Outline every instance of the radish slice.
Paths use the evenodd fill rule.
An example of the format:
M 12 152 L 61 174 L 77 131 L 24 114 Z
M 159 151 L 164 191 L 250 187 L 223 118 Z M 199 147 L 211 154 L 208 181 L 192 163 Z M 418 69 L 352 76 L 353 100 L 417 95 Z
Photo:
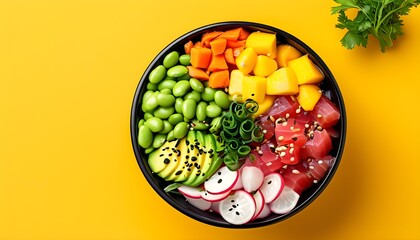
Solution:
M 255 219 L 260 219 L 268 217 L 271 213 L 271 211 L 269 206 L 266 202 L 265 204 L 264 202 L 262 210 L 258 216 L 257 215 Z
M 212 211 L 220 214 L 220 205 L 221 201 L 216 201 L 218 202 L 213 202 L 212 201 L 210 210 L 212 210 Z
M 186 200 L 192 205 L 197 208 L 201 210 L 206 211 L 210 209 L 212 204 L 209 202 L 201 198 L 194 198 L 186 197 L 185 195 Z
M 241 174 L 238 170 L 238 179 L 236 183 L 233 187 L 232 190 L 238 190 L 243 188 L 241 176 Z
M 235 225 L 239 225 L 244 224 L 250 221 L 254 215 L 256 208 L 254 199 L 251 194 L 242 190 L 238 190 L 233 193 L 235 194 L 230 195 L 226 198 L 220 202 L 220 215 L 228 222 Z
M 263 171 L 259 168 L 254 166 L 246 166 L 242 169 L 241 178 L 243 187 L 246 191 L 251 193 L 252 192 L 256 191 L 262 184 L 264 179 L 264 175 Z
M 183 185 L 181 185 L 178 189 L 179 192 L 185 196 L 190 198 L 194 198 L 196 199 L 201 198 L 201 194 L 203 191 L 204 190 L 198 187 L 194 187 Z
M 284 214 L 290 212 L 296 205 L 299 199 L 300 195 L 297 193 L 292 189 L 286 186 L 284 188 L 278 197 L 272 202 L 269 205 L 271 211 L 278 214 Z
M 202 191 L 201 194 L 201 198 L 202 198 L 207 201 L 211 202 L 215 202 L 220 201 L 226 198 L 230 193 L 230 191 L 228 191 L 218 194 L 214 194 L 210 193 L 207 191 Z
M 253 195 L 253 197 L 255 202 L 256 208 L 254 215 L 252 219 L 255 219 L 261 212 L 264 206 L 265 202 L 264 197 L 260 190 L 257 190 Z
M 284 181 L 280 173 L 275 172 L 275 173 L 268 174 L 268 175 L 264 177 L 264 180 L 262 185 L 260 188 L 261 192 L 264 196 L 265 200 L 266 203 L 270 203 L 276 199 L 280 194 L 284 187 Z
M 238 177 L 239 176 L 237 171 L 233 171 L 229 170 L 225 165 L 218 170 L 208 179 L 204 182 L 204 189 L 210 193 L 214 194 L 218 194 L 223 193 L 229 191 L 233 188 L 237 181 Z

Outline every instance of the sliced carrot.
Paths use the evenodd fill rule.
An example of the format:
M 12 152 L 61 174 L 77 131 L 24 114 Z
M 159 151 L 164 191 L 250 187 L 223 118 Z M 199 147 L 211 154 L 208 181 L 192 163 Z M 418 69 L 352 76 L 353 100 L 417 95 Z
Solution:
M 226 48 L 227 42 L 227 40 L 222 38 L 220 38 L 218 39 L 212 40 L 210 43 L 210 45 L 213 55 L 216 55 L 223 54 Z
M 244 47 L 236 47 L 238 48 L 233 48 L 233 54 L 235 58 L 239 56 L 240 54 L 244 49 Z
M 203 70 L 198 68 L 195 68 L 191 66 L 187 66 L 188 70 L 188 74 L 193 78 L 204 81 L 209 79 L 209 75 Z
M 209 84 L 209 87 L 214 88 L 225 88 L 229 86 L 229 71 L 227 70 L 221 70 L 223 71 L 218 71 L 211 73 L 208 84 Z
M 246 41 L 247 40 L 227 40 L 227 47 L 230 48 L 245 47 Z
M 205 47 L 199 40 L 198 42 L 194 43 L 193 47 Z
M 191 52 L 191 48 L 193 47 L 193 43 L 191 40 L 189 41 L 185 44 L 184 45 L 184 50 L 186 54 L 190 54 Z
M 233 54 L 233 49 L 231 48 L 227 48 L 224 53 L 224 55 L 225 59 L 228 64 L 236 65 L 235 60 L 235 58 Z
M 234 28 L 236 29 L 231 29 L 224 32 L 216 38 L 224 38 L 228 40 L 238 40 L 240 33 L 242 28 Z
M 222 31 L 215 31 L 211 32 L 208 32 L 204 34 L 203 35 L 201 39 L 201 43 L 205 46 L 209 47 L 209 43 L 214 39 L 223 33 Z
M 206 68 L 208 67 L 212 57 L 212 52 L 210 49 L 201 47 L 193 47 L 191 50 L 191 58 L 190 62 L 193 67 L 198 68 Z
M 250 34 L 250 32 L 242 28 L 241 27 L 241 31 L 240 34 L 238 38 L 238 40 L 243 40 L 247 39 Z
M 223 70 L 227 70 L 228 68 L 228 66 L 225 59 L 224 55 L 220 54 L 221 55 L 213 55 L 212 57 L 209 65 L 208 68 L 209 71 L 212 72 Z

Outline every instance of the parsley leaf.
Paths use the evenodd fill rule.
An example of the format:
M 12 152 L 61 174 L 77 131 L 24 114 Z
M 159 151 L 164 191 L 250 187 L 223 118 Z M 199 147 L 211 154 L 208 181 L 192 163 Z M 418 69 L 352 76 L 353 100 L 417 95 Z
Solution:
M 361 46 L 366 47 L 368 42 L 368 36 L 371 35 L 379 40 L 381 52 L 385 52 L 387 48 L 393 46 L 393 42 L 398 36 L 403 35 L 402 27 L 403 23 L 400 17 L 409 14 L 412 7 L 416 7 L 420 4 L 420 0 L 333 0 L 339 5 L 331 8 L 331 14 L 338 14 L 338 22 L 335 26 L 340 29 L 347 29 L 347 32 L 341 40 L 341 44 L 348 49 L 352 49 L 356 46 Z M 350 9 L 357 9 L 357 16 L 353 19 L 349 19 L 345 12 Z

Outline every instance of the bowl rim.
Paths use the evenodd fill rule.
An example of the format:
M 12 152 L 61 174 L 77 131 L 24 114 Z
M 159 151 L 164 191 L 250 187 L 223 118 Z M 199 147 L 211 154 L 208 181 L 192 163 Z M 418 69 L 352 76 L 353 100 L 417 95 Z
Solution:
M 185 215 L 198 221 L 207 224 L 218 227 L 231 228 L 253 228 L 267 226 L 287 219 L 304 209 L 320 195 L 325 189 L 331 180 L 338 168 L 344 151 L 347 127 L 347 119 L 343 97 L 335 78 L 329 68 L 317 53 L 305 43 L 293 35 L 281 29 L 261 23 L 244 21 L 224 21 L 205 25 L 194 29 L 182 35 L 174 40 L 159 52 L 144 71 L 137 85 L 131 107 L 130 122 L 130 132 L 132 145 L 136 160 L 143 175 L 156 193 L 170 205 Z M 325 75 L 329 77 L 333 90 L 336 95 L 337 99 L 336 103 L 341 115 L 339 122 L 340 135 L 335 163 L 330 168 L 322 181 L 318 183 L 316 190 L 290 212 L 286 214 L 279 215 L 270 219 L 263 219 L 257 222 L 252 221 L 243 225 L 234 225 L 224 221 L 223 222 L 205 217 L 193 211 L 189 211 L 175 200 L 159 186 L 155 182 L 150 170 L 141 160 L 142 156 L 140 148 L 137 142 L 137 116 L 142 89 L 147 83 L 147 78 L 154 66 L 159 63 L 162 59 L 169 51 L 178 47 L 180 43 L 196 37 L 208 31 L 216 29 L 228 29 L 236 27 L 247 27 L 261 30 L 267 32 L 274 32 L 295 43 L 307 52 L 310 58 L 316 61 L 322 68 Z

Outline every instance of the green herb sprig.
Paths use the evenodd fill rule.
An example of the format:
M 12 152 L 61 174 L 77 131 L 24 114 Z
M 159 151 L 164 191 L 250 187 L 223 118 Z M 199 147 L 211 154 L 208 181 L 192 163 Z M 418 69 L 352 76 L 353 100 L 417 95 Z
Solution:
M 383 53 L 386 49 L 393 46 L 393 42 L 398 36 L 403 35 L 402 27 L 403 23 L 401 16 L 409 14 L 412 7 L 416 7 L 420 2 L 420 0 L 333 0 L 340 5 L 331 8 L 331 14 L 338 14 L 338 22 L 335 27 L 342 29 L 347 29 L 347 32 L 341 40 L 341 44 L 348 49 L 353 49 L 356 45 L 366 47 L 368 43 L 368 36 L 371 35 L 378 39 L 380 44 L 380 48 Z M 357 9 L 357 14 L 353 20 L 349 19 L 345 12 L 347 9 Z

